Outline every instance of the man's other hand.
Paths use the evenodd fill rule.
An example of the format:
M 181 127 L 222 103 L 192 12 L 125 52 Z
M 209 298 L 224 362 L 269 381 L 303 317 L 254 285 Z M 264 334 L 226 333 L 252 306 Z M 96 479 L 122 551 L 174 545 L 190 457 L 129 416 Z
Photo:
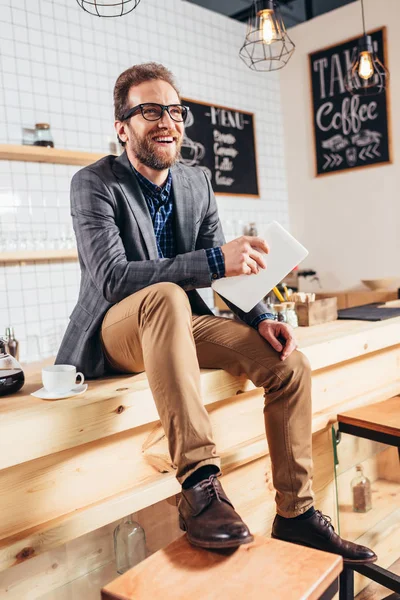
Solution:
M 267 267 L 265 259 L 261 252 L 269 253 L 269 246 L 263 238 L 248 236 L 242 236 L 222 246 L 221 249 L 224 257 L 225 265 L 225 277 L 247 274 L 258 273 L 260 268 L 264 269 Z
M 263 320 L 258 326 L 258 332 L 275 350 L 281 354 L 281 360 L 285 360 L 297 347 L 297 342 L 295 338 L 293 328 L 289 325 L 285 323 L 269 320 Z

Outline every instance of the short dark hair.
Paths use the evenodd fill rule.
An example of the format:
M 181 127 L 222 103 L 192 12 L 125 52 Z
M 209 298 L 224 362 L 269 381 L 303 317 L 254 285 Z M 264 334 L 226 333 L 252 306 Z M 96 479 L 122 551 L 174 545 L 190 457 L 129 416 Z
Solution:
M 162 65 L 154 62 L 150 62 L 132 66 L 123 72 L 118 78 L 114 87 L 114 115 L 116 120 L 120 120 L 130 107 L 128 105 L 128 101 L 129 91 L 132 86 L 136 86 L 147 81 L 154 80 L 163 80 L 170 84 L 175 89 L 180 99 L 180 94 L 178 89 L 172 72 Z

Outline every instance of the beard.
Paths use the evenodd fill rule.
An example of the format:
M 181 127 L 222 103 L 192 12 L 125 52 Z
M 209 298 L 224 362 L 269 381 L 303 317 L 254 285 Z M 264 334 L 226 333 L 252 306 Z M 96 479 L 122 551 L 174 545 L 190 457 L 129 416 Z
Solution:
M 132 128 L 129 128 L 131 134 L 130 139 L 127 143 L 131 151 L 136 157 L 140 163 L 154 170 L 162 171 L 171 167 L 178 162 L 180 156 L 180 152 L 182 144 L 182 135 L 175 131 L 171 132 L 167 131 L 154 131 L 149 133 L 144 137 L 140 137 L 134 132 Z M 157 144 L 152 138 L 157 137 L 157 132 L 161 136 L 167 135 L 173 137 L 175 141 L 175 151 L 173 155 L 164 153 L 156 148 Z

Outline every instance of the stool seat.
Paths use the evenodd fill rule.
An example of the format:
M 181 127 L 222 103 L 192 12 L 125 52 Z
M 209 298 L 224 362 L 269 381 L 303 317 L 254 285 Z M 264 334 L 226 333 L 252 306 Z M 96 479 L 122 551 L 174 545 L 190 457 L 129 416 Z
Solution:
M 185 534 L 165 548 L 157 552 L 104 587 L 101 593 L 102 600 L 180 600 L 195 599 L 264 600 L 268 598 L 276 600 L 298 600 L 326 598 L 333 598 L 337 588 L 337 579 L 342 569 L 342 558 L 335 555 L 269 538 L 255 536 L 254 542 L 229 551 L 211 551 L 197 548 L 189 544 Z
M 338 413 L 339 430 L 344 432 L 389 444 L 395 446 L 400 446 L 400 396 L 396 396 L 385 401 L 365 406 L 339 414 Z

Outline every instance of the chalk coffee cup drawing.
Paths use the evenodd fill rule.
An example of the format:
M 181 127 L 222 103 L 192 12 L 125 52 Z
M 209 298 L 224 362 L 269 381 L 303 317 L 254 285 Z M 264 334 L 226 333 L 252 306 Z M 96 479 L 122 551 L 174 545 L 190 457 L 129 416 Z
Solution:
M 69 392 L 75 388 L 77 384 L 76 379 L 80 377 L 79 385 L 83 384 L 85 379 L 82 373 L 76 371 L 76 367 L 72 365 L 53 365 L 42 368 L 42 379 L 43 385 L 48 392 L 63 393 Z

